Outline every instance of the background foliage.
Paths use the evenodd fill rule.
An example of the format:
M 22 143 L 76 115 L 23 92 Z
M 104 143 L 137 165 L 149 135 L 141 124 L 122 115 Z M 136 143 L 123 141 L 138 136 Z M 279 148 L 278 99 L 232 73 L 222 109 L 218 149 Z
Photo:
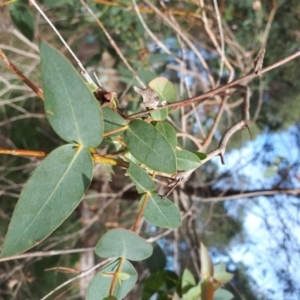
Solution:
M 190 179 L 169 196 L 180 209 L 184 216 L 182 226 L 165 235 L 166 230 L 156 227 L 144 220 L 138 231 L 152 241 L 157 241 L 156 265 L 151 261 L 132 264 L 138 271 L 137 283 L 126 299 L 149 299 L 155 292 L 159 300 L 176 291 L 192 293 L 200 278 L 200 262 L 199 245 L 201 240 L 209 249 L 214 263 L 224 262 L 227 270 L 235 274 L 228 288 L 236 299 L 297 299 L 300 290 L 297 269 L 299 245 L 297 234 L 299 203 L 299 145 L 298 64 L 293 61 L 249 82 L 251 93 L 252 143 L 246 130 L 235 134 L 228 144 L 224 167 L 216 157 L 193 173 Z M 139 77 L 146 84 L 158 76 L 164 76 L 173 81 L 179 100 L 200 94 L 251 71 L 255 56 L 262 44 L 266 44 L 265 66 L 298 51 L 300 6 L 297 1 L 233 1 L 219 1 L 218 6 L 222 21 L 225 48 L 224 71 L 219 77 L 221 40 L 214 4 L 200 1 L 137 2 L 146 25 L 142 23 L 131 1 L 99 1 L 88 3 Z M 77 208 L 51 236 L 36 247 L 34 251 L 65 250 L 59 255 L 28 258 L 0 263 L 0 299 L 40 299 L 55 288 L 81 271 L 88 269 L 101 260 L 93 254 L 92 248 L 108 229 L 121 227 L 130 229 L 136 217 L 141 197 L 127 176 L 134 177 L 133 163 L 127 171 L 105 164 L 95 164 L 94 177 L 84 198 Z M 127 115 L 141 110 L 141 96 L 134 92 L 133 86 L 142 87 L 125 65 L 101 29 L 78 1 L 45 1 L 40 1 L 43 9 L 89 71 L 95 71 L 105 90 L 118 93 L 118 108 Z M 50 151 L 64 143 L 53 131 L 46 119 L 42 101 L 1 63 L 0 92 L 0 147 Z M 25 75 L 38 86 L 42 87 L 38 49 L 38 37 L 54 46 L 72 59 L 55 34 L 26 0 L 0 6 L 1 21 L 0 47 Z M 173 111 L 168 119 L 176 130 L 179 144 L 183 149 L 207 153 L 216 148 L 225 130 L 241 117 L 241 93 L 229 90 L 227 95 L 212 97 L 208 103 L 189 106 Z M 35 167 L 40 163 L 39 159 L 0 155 L 0 244 L 2 245 L 16 203 L 24 184 Z M 80 278 L 56 292 L 55 299 L 81 299 L 85 294 L 90 277 Z M 104 153 L 120 150 L 111 137 L 105 139 L 99 150 Z M 157 182 L 159 194 L 165 194 L 167 180 L 163 178 Z M 83 249 L 70 255 L 67 249 Z

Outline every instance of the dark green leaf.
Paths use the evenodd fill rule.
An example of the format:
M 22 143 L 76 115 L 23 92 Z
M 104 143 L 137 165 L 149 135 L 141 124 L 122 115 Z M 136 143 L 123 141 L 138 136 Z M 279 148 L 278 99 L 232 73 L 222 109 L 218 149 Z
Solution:
M 175 288 L 178 283 L 178 276 L 173 272 L 167 270 L 163 270 L 152 274 L 146 279 L 142 295 L 142 300 L 146 300 L 150 299 L 153 294 L 164 291 L 165 293 L 159 293 L 163 295 L 169 290 Z
M 101 110 L 103 111 L 104 125 L 104 132 L 106 133 L 124 126 L 126 125 L 126 122 L 119 114 L 109 107 L 105 107 Z M 116 133 L 115 135 L 121 134 L 123 132 L 118 132 L 120 133 Z
M 177 139 L 176 132 L 172 125 L 170 125 L 167 121 L 163 121 L 161 122 L 157 122 L 157 124 L 155 126 L 156 129 L 161 132 L 170 144 L 175 151 L 177 144 Z
M 3 245 L 2 256 L 11 256 L 23 252 L 39 243 L 58 227 L 71 213 L 77 206 L 89 185 L 92 177 L 93 162 L 90 154 L 88 150 L 84 148 L 76 148 L 76 145 L 69 144 L 60 147 L 49 154 L 42 162 L 35 171 L 27 183 L 22 192 L 17 204 Z
M 146 263 L 151 273 L 156 273 L 154 272 L 160 271 L 164 269 L 166 265 L 166 257 L 160 246 L 156 243 L 153 243 L 153 251 L 152 255 L 148 258 L 146 259 Z
M 103 123 L 102 112 L 98 103 L 78 73 L 64 57 L 58 52 L 46 44 L 42 42 L 40 46 L 41 56 L 41 67 L 43 88 L 45 100 L 45 111 L 48 119 L 55 132 L 63 139 L 69 142 L 75 142 L 87 147 L 96 147 L 101 143 L 103 136 Z
M 203 160 L 207 158 L 207 155 L 206 154 L 201 152 L 191 151 L 191 152 L 197 156 L 200 160 Z
M 189 151 L 183 150 L 176 150 L 177 164 L 178 171 L 179 170 L 192 170 L 197 168 L 201 165 L 201 161 L 199 159 L 196 155 Z
M 171 146 L 165 138 L 155 127 L 148 123 L 141 120 L 134 120 L 129 123 L 129 127 L 124 133 L 124 138 L 128 149 L 134 157 L 142 163 L 153 170 L 166 173 L 172 174 L 176 172 L 176 159 L 174 151 Z
M 151 255 L 153 250 L 152 246 L 139 236 L 132 232 L 124 229 L 118 228 L 120 229 L 113 229 L 107 232 L 98 242 L 95 249 L 96 254 L 101 257 L 105 258 L 118 257 L 122 257 L 126 259 L 134 261 L 138 261 L 143 260 L 147 258 Z
M 102 299 L 109 296 L 110 287 L 112 283 L 113 277 L 105 275 L 108 273 L 116 272 L 120 261 L 121 260 L 117 259 L 105 266 L 101 271 L 96 274 L 90 283 L 88 289 L 87 293 L 86 300 L 97 300 Z M 136 271 L 130 262 L 125 260 L 123 263 L 121 269 L 118 271 L 129 275 L 129 278 L 126 280 L 121 280 L 116 282 L 116 284 L 113 295 L 117 299 L 123 299 L 129 292 L 134 286 L 137 280 L 137 273 Z M 109 299 L 114 299 L 112 298 L 106 298 Z
M 34 20 L 32 15 L 27 5 L 24 4 L 16 1 L 17 2 L 14 2 L 9 5 L 10 13 L 12 19 L 17 28 L 21 31 L 22 34 L 32 41 L 34 37 Z
M 157 226 L 165 228 L 175 228 L 179 227 L 181 223 L 181 219 L 180 212 L 177 206 L 168 199 L 163 200 L 158 194 L 154 193 L 149 195 L 146 206 L 144 212 L 144 217 L 151 223 Z M 146 195 L 144 195 L 141 200 L 139 206 L 141 207 L 145 199 Z
M 149 175 L 141 168 L 132 162 L 130 162 L 130 167 L 128 168 L 126 173 L 130 176 L 131 180 L 135 183 L 138 193 L 144 193 L 148 191 L 151 192 L 155 190 L 155 185 L 153 181 Z

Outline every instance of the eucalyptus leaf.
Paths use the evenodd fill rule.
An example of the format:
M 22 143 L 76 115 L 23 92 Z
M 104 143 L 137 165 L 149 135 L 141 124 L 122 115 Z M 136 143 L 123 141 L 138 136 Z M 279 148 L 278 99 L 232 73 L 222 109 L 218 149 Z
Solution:
M 163 122 L 157 122 L 157 125 L 156 123 L 155 128 L 163 134 L 166 139 L 170 144 L 175 151 L 177 144 L 177 139 L 176 132 L 172 125 L 170 124 L 166 121 L 161 121 Z
M 165 267 L 167 262 L 165 254 L 159 245 L 160 244 L 154 243 L 152 244 L 153 248 L 153 252 L 152 254 L 148 259 L 147 257 L 146 262 L 147 266 L 151 273 L 155 273 L 155 272 L 163 270 Z
M 144 217 L 151 223 L 157 226 L 165 228 L 178 228 L 181 224 L 181 219 L 180 212 L 178 208 L 174 203 L 167 199 L 163 200 L 158 194 L 152 192 L 149 196 L 145 195 L 141 198 L 139 205 L 141 208 L 146 197 L 148 197 L 146 205 L 144 212 Z
M 119 128 L 126 126 L 127 123 L 126 122 L 118 113 L 111 108 L 109 107 L 105 107 L 101 110 L 103 111 L 104 125 L 104 132 L 106 133 Z M 120 132 L 113 134 L 114 135 L 119 135 L 123 132 L 120 131 Z
M 14 211 L 4 243 L 1 256 L 11 256 L 25 251 L 33 247 L 39 243 L 54 231 L 71 213 L 76 208 L 89 185 L 92 178 L 93 162 L 89 151 L 84 148 L 77 148 L 74 144 L 70 144 L 59 147 L 49 154 L 36 169 L 24 188 L 19 199 Z
M 153 250 L 152 246 L 139 236 L 131 231 L 119 228 L 117 229 L 113 229 L 104 234 L 98 242 L 96 246 L 95 251 L 97 255 L 104 258 L 119 257 L 134 261 L 138 261 L 143 260 L 147 258 L 151 255 Z
M 94 300 L 103 299 L 110 296 L 110 288 L 113 281 L 113 276 L 106 276 L 107 273 L 111 273 L 120 272 L 121 278 L 118 276 L 120 280 L 117 280 L 114 291 L 112 297 L 116 297 L 116 299 L 123 299 L 130 291 L 134 286 L 137 280 L 137 272 L 129 261 L 125 260 L 122 264 L 121 269 L 117 270 L 121 259 L 118 259 L 113 261 L 106 266 L 99 272 L 93 278 L 89 285 L 87 293 L 86 300 Z M 114 299 L 112 298 L 106 298 L 109 299 Z M 124 277 L 125 273 L 127 275 Z
M 41 69 L 43 90 L 45 99 L 44 103 L 46 115 L 50 124 L 56 133 L 64 140 L 70 142 L 75 142 L 88 148 L 98 146 L 101 142 L 103 138 L 103 120 L 101 108 L 91 92 L 72 65 L 57 51 L 42 41 L 40 46 L 41 60 Z
M 187 269 L 185 269 L 182 276 L 182 281 L 181 285 L 182 289 L 184 289 L 188 287 L 189 288 L 196 285 L 196 281 L 192 273 Z
M 149 168 L 156 171 L 161 172 L 172 174 L 176 172 L 176 159 L 175 154 L 173 149 L 169 143 L 165 138 L 155 127 L 148 123 L 144 121 L 140 120 L 134 120 L 129 123 L 129 127 L 124 133 L 124 138 L 128 149 L 134 157 Z
M 176 150 L 177 164 L 177 168 L 182 171 L 191 170 L 198 168 L 201 164 L 201 162 L 197 155 L 189 151 L 183 150 Z
M 149 175 L 141 168 L 132 162 L 130 162 L 130 166 L 127 170 L 126 173 L 130 176 L 131 180 L 135 183 L 138 193 L 144 193 L 148 191 L 151 192 L 155 190 L 155 185 L 153 181 Z
M 213 300 L 229 300 L 234 299 L 234 295 L 230 292 L 224 289 L 220 288 L 216 290 L 214 296 Z
M 168 102 L 175 102 L 177 99 L 176 91 L 174 85 L 167 78 L 163 77 L 158 77 L 154 79 L 147 85 L 154 90 L 159 97 L 159 104 L 162 104 L 165 100 L 166 104 Z M 168 114 L 168 108 L 164 108 L 164 109 L 157 110 L 150 113 L 153 119 L 156 120 L 165 120 Z
M 21 33 L 31 41 L 33 40 L 34 36 L 34 20 L 31 12 L 29 9 L 28 5 L 25 4 L 19 1 L 15 1 L 9 5 L 10 14 L 13 21 L 16 26 L 21 32 Z

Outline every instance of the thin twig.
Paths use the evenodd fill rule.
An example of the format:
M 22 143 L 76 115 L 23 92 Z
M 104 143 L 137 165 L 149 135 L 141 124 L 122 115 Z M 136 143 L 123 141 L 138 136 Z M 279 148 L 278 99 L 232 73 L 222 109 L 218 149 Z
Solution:
M 82 64 L 75 54 L 64 39 L 56 28 L 50 20 L 42 10 L 37 4 L 35 1 L 36 0 L 30 0 L 30 1 L 43 17 L 47 22 L 59 38 L 65 46 L 74 59 L 77 63 L 81 70 L 81 73 L 87 82 L 95 86 L 96 87 L 98 87 L 94 82 L 87 72 Z

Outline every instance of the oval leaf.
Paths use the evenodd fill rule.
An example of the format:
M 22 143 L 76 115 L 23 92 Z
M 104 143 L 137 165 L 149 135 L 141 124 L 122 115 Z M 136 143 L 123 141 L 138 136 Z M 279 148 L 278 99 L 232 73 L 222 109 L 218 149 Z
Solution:
M 118 228 L 120 229 L 113 229 L 104 234 L 97 244 L 95 250 L 96 254 L 101 257 L 105 258 L 118 257 L 122 257 L 126 259 L 134 261 L 138 261 L 143 260 L 147 258 L 151 255 L 153 250 L 152 246 L 139 236 L 132 232 L 124 229 Z
M 138 193 L 144 193 L 148 191 L 150 192 L 155 190 L 155 185 L 150 176 L 141 168 L 132 162 L 130 162 L 130 167 L 128 168 L 126 173 L 130 176 L 131 180 L 135 183 Z
M 177 97 L 175 88 L 173 84 L 167 78 L 163 77 L 158 77 L 154 79 L 147 85 L 153 90 L 154 90 L 159 97 L 159 104 L 160 106 L 163 101 L 170 102 L 175 102 Z M 154 120 L 165 120 L 168 114 L 168 108 L 164 108 L 166 109 L 161 109 L 150 113 Z
M 178 171 L 179 170 L 183 170 L 183 171 L 196 169 L 197 168 L 201 165 L 201 162 L 197 155 L 196 155 L 191 152 L 184 150 L 176 150 L 177 164 Z
M 157 226 L 165 228 L 175 228 L 179 227 L 181 223 L 181 219 L 180 212 L 177 206 L 168 199 L 162 200 L 161 196 L 155 193 L 149 195 L 144 212 L 144 217 L 151 223 Z M 141 207 L 145 199 L 146 195 L 142 197 L 139 206 Z
M 176 132 L 172 125 L 171 125 L 166 121 L 162 121 L 164 122 L 157 122 L 157 124 L 155 126 L 156 129 L 161 132 L 170 144 L 175 151 L 177 144 L 177 139 Z
M 117 270 L 119 265 L 120 260 L 118 259 L 112 262 L 106 266 L 99 272 L 95 275 L 89 285 L 87 293 L 86 300 L 94 300 L 103 299 L 106 297 L 110 296 L 110 287 L 113 281 L 113 277 L 105 276 L 105 273 L 113 273 L 117 271 L 122 272 L 122 274 L 127 274 L 128 276 L 127 280 L 121 280 L 116 283 L 113 295 L 117 299 L 123 299 L 129 292 L 134 286 L 137 280 L 137 272 L 129 261 L 124 261 L 120 270 Z
M 78 143 L 86 147 L 96 147 L 101 143 L 103 136 L 103 121 L 101 109 L 98 103 L 91 92 L 77 72 L 73 67 L 61 54 L 51 47 L 42 42 L 40 46 L 41 58 L 41 66 L 42 82 L 45 100 L 44 102 L 46 115 L 50 124 L 56 133 L 65 141 Z
M 124 126 L 127 124 L 126 122 L 119 114 L 109 107 L 105 107 L 101 110 L 103 111 L 104 123 L 104 132 L 106 133 Z M 121 132 L 119 132 L 113 135 L 121 134 Z
M 92 174 L 93 164 L 91 156 L 88 150 L 84 148 L 78 148 L 74 145 L 70 144 L 59 147 L 48 155 L 36 169 L 24 188 L 14 211 L 4 243 L 2 252 L 2 256 L 11 256 L 23 252 L 39 243 L 58 227 L 71 213 L 77 206 L 89 185 L 92 178 Z
M 141 120 L 134 120 L 129 123 L 129 127 L 124 133 L 124 138 L 128 149 L 134 157 L 142 163 L 153 170 L 166 173 L 172 174 L 176 172 L 176 159 L 174 151 L 171 146 L 165 138 L 155 127 L 148 123 Z

